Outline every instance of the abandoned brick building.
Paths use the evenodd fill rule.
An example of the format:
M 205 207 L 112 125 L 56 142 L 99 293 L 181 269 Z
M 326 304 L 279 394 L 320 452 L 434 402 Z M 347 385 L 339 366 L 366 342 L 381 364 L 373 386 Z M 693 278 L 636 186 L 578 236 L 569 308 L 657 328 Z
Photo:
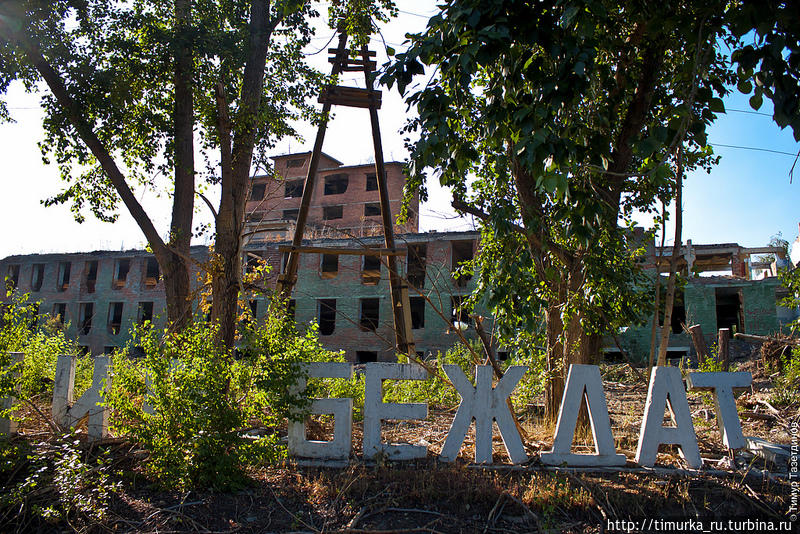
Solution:
M 319 325 L 320 341 L 328 348 L 345 351 L 347 359 L 358 362 L 393 359 L 394 336 L 386 269 L 377 256 L 358 254 L 366 247 L 383 247 L 377 187 L 374 165 L 347 166 L 323 153 L 303 243 L 322 252 L 302 254 L 291 305 L 297 323 L 302 326 L 314 321 Z M 40 314 L 50 314 L 69 324 L 69 334 L 94 355 L 125 345 L 131 325 L 148 319 L 162 326 L 166 304 L 158 267 L 153 256 L 143 251 L 102 252 L 13 256 L 0 260 L 0 271 L 13 285 L 40 302 Z M 679 324 L 700 324 L 709 338 L 723 325 L 752 334 L 770 334 L 795 317 L 796 312 L 776 306 L 783 293 L 774 274 L 776 265 L 766 266 L 750 261 L 751 255 L 783 252 L 769 247 L 747 248 L 737 244 L 693 245 L 690 240 L 680 251 L 679 267 L 688 280 L 676 299 L 670 343 L 671 357 L 689 353 L 690 343 Z M 397 247 L 401 252 L 401 274 L 409 281 L 410 313 L 417 353 L 428 355 L 455 345 L 462 336 L 475 337 L 473 321 L 460 305 L 475 287 L 473 279 L 455 274 L 460 264 L 473 258 L 478 247 L 479 232 L 418 232 L 418 200 L 410 202 L 408 221 L 395 226 Z M 274 157 L 274 175 L 253 177 L 248 200 L 245 239 L 245 269 L 251 269 L 263 260 L 272 267 L 266 281 L 273 285 L 284 265 L 311 153 Z M 643 361 L 649 349 L 649 325 L 629 327 L 619 338 L 634 359 Z M 400 162 L 386 163 L 387 186 L 393 215 L 399 212 L 405 180 Z M 662 256 L 662 270 L 666 267 L 672 247 L 661 250 L 652 245 L 648 249 L 648 267 L 655 269 L 655 257 Z M 262 318 L 267 308 L 266 297 L 253 299 L 249 305 L 256 316 Z M 202 263 L 209 253 L 205 247 L 193 247 L 193 255 Z M 324 249 L 352 249 L 352 254 L 327 254 Z M 769 274 L 759 280 L 750 274 L 760 268 Z M 610 354 L 618 350 L 612 341 L 603 349 Z

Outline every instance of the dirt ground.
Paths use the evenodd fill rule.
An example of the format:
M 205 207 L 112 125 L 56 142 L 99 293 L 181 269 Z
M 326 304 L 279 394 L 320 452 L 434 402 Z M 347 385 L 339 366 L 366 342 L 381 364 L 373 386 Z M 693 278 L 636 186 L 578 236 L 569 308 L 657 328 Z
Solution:
M 787 522 L 792 495 L 785 465 L 776 465 L 744 452 L 736 455 L 736 467 L 731 466 L 720 439 L 709 398 L 690 393 L 689 397 L 705 473 L 688 475 L 676 447 L 661 447 L 656 470 L 646 471 L 632 464 L 647 389 L 625 365 L 604 366 L 604 383 L 617 449 L 629 458 L 627 470 L 603 472 L 547 468 L 539 463 L 538 453 L 551 447 L 554 429 L 541 421 L 541 407 L 535 402 L 521 416 L 530 462 L 520 467 L 510 466 L 498 431 L 494 436 L 494 467 L 472 466 L 474 439 L 471 428 L 457 461 L 448 465 L 437 460 L 456 408 L 431 408 L 428 420 L 391 422 L 384 426 L 383 439 L 388 442 L 400 441 L 429 447 L 427 459 L 411 462 L 365 462 L 361 455 L 361 423 L 353 424 L 353 456 L 349 465 L 337 467 L 302 466 L 292 461 L 251 471 L 249 488 L 235 493 L 193 492 L 179 493 L 159 491 L 140 471 L 145 454 L 121 439 L 104 445 L 121 475 L 106 518 L 77 517 L 67 522 L 49 523 L 2 509 L 0 532 L 277 532 L 393 534 L 416 532 L 464 533 L 551 532 L 683 532 L 691 529 L 664 521 L 731 519 L 785 522 L 783 531 L 797 532 L 798 524 Z M 771 382 L 754 358 L 738 367 L 754 373 L 753 387 L 737 399 L 745 436 L 757 436 L 775 443 L 790 444 L 789 423 L 800 420 L 800 399 L 780 408 L 769 403 Z M 329 421 L 312 424 L 309 437 L 321 437 L 331 430 Z M 585 434 L 576 440 L 575 452 L 592 452 L 590 437 Z M 662 521 L 647 528 L 618 521 Z M 37 430 L 23 427 L 20 439 L 34 439 Z M 746 525 L 734 523 L 725 532 L 748 530 Z

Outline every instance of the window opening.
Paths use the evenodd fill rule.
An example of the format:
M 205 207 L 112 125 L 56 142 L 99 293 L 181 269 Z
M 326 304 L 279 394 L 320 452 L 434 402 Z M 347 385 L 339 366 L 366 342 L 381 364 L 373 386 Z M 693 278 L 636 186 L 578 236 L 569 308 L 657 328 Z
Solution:
M 115 302 L 111 303 L 110 302 L 108 323 L 109 332 L 114 335 L 119 334 L 121 329 L 122 316 L 123 312 L 123 302 Z
M 471 324 L 470 311 L 465 304 L 466 297 L 457 295 L 451 297 L 451 307 L 452 311 L 451 316 L 451 321 L 454 323 L 459 322 L 467 325 Z
M 14 287 L 18 287 L 20 269 L 20 265 L 9 265 L 7 278 L 9 283 Z
M 154 303 L 149 301 L 139 302 L 138 316 L 138 320 L 139 324 L 143 324 L 147 322 L 152 322 L 153 319 Z
M 294 299 L 290 299 L 287 308 L 287 316 L 293 321 L 295 321 L 296 309 L 296 300 Z
M 160 270 L 158 262 L 155 257 L 150 257 L 146 259 L 145 283 L 145 287 L 152 288 L 156 286 L 160 278 Z
M 90 303 L 81 303 L 79 311 L 79 330 L 81 335 L 85 335 L 89 333 L 92 327 L 93 311 L 93 303 L 89 302 Z
M 303 192 L 304 182 L 303 180 L 294 180 L 290 181 L 285 181 L 285 198 L 294 198 L 301 197 Z
M 463 263 L 471 261 L 474 257 L 473 250 L 473 241 L 454 241 L 451 243 L 452 251 L 452 265 L 451 270 L 454 274 Z M 463 273 L 454 278 L 456 286 L 461 287 L 466 287 L 467 283 L 471 279 L 472 275 L 468 273 Z
M 737 332 L 744 333 L 744 328 L 742 298 L 741 288 L 715 288 L 715 298 L 717 321 L 717 328 L 729 328 L 733 333 Z
M 356 351 L 356 359 L 358 364 L 363 364 L 373 362 L 377 362 L 377 351 Z
M 85 284 L 88 293 L 94 293 L 96 284 L 98 269 L 98 261 L 93 260 L 86 263 L 86 280 Z
M 336 315 L 336 299 L 319 299 L 319 329 L 321 335 L 330 335 L 335 331 Z
M 336 206 L 327 206 L 323 207 L 323 220 L 334 220 L 343 218 L 343 206 L 338 205 Z
M 363 285 L 376 285 L 380 282 L 381 276 L 381 264 L 380 257 L 376 255 L 365 255 L 363 258 L 361 276 L 361 280 Z
M 365 331 L 374 331 L 377 329 L 379 322 L 379 313 L 380 299 L 376 298 L 365 298 L 360 300 L 360 319 L 359 324 L 361 329 Z
M 258 201 L 263 200 L 265 195 L 266 189 L 266 183 L 259 183 L 257 184 L 253 184 L 251 189 L 250 200 L 254 201 Z
M 365 191 L 377 191 L 378 189 L 377 175 L 375 173 L 371 173 L 366 175 L 366 186 Z
M 128 258 L 117 259 L 116 266 L 112 288 L 117 289 L 124 287 L 126 283 L 128 274 L 130 269 L 130 259 Z
M 425 298 L 420 296 L 410 297 L 410 310 L 412 326 L 412 329 L 420 329 L 425 327 Z
M 426 264 L 427 244 L 416 244 L 408 246 L 407 261 L 407 277 L 409 282 L 412 286 L 420 289 L 424 287 L 426 275 Z
M 349 178 L 347 174 L 335 174 L 324 177 L 324 195 L 334 195 L 343 194 L 347 189 L 349 181 Z
M 339 263 L 339 256 L 335 254 L 322 254 L 321 263 L 321 277 L 324 279 L 328 279 L 336 277 L 338 273 Z
M 296 221 L 299 215 L 299 209 L 287 209 L 282 211 L 282 219 L 287 220 L 291 220 Z
M 65 324 L 66 314 L 66 303 L 55 303 L 53 310 L 53 315 L 61 324 Z
M 287 161 L 287 168 L 296 168 L 303 167 L 305 163 L 305 158 L 294 158 L 296 159 L 291 159 Z
M 57 281 L 57 289 L 62 292 L 67 290 L 69 287 L 71 268 L 71 262 L 61 262 L 59 265 L 59 275 Z
M 32 291 L 40 291 L 43 284 L 43 281 L 45 265 L 43 264 L 34 264 L 33 267 L 32 277 L 31 284 Z
M 364 217 L 375 216 L 381 216 L 381 207 L 379 203 L 369 203 L 364 205 Z

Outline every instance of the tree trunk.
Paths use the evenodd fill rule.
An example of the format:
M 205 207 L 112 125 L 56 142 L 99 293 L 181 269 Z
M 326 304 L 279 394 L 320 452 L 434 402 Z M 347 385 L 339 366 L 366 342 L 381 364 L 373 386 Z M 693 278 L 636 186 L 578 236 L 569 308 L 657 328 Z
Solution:
M 677 154 L 676 187 L 676 219 L 675 234 L 672 253 L 670 260 L 669 276 L 665 299 L 665 309 L 664 318 L 661 331 L 657 365 L 662 366 L 666 365 L 666 358 L 669 341 L 669 335 L 671 330 L 672 310 L 674 303 L 676 279 L 677 262 L 681 247 L 682 223 L 682 182 L 683 178 L 682 147 L 679 147 Z
M 212 320 L 218 327 L 217 338 L 220 345 L 226 348 L 233 348 L 236 337 L 236 323 L 241 284 L 241 242 L 252 157 L 257 129 L 261 126 L 258 122 L 258 113 L 261 103 L 268 46 L 272 30 L 277 22 L 269 19 L 268 3 L 263 0 L 254 0 L 252 4 L 249 30 L 248 57 L 243 76 L 238 110 L 232 122 L 234 134 L 232 145 L 229 135 L 221 139 L 222 153 L 226 153 L 227 147 L 231 146 L 231 159 L 229 165 L 222 164 L 222 189 L 219 209 L 216 218 L 216 236 L 213 262 L 212 301 Z M 220 115 L 227 114 L 227 103 L 223 100 L 218 106 Z
M 556 421 L 565 386 L 565 382 L 563 366 L 563 345 L 562 338 L 563 326 L 560 308 L 555 302 L 547 307 L 546 318 L 546 331 L 547 345 L 546 350 L 547 380 L 545 386 L 545 419 L 552 422 Z

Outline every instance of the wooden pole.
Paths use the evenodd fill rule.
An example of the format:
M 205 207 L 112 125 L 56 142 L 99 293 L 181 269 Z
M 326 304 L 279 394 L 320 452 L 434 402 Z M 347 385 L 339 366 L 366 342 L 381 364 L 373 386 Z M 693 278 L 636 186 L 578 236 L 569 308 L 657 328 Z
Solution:
M 322 119 L 318 128 L 313 151 L 304 187 L 292 243 L 293 250 L 290 252 L 284 273 L 278 278 L 278 295 L 283 299 L 288 299 L 292 292 L 297 276 L 300 252 L 296 249 L 301 246 L 311 202 L 325 135 L 327 127 L 328 118 L 332 104 L 328 101 L 323 104 Z M 336 51 L 336 61 L 332 64 L 332 75 L 340 74 L 342 66 L 347 60 L 346 52 L 347 34 L 342 32 L 339 38 L 339 42 Z
M 701 325 L 697 324 L 692 326 L 688 329 L 692 339 L 698 358 L 698 362 L 707 357 L 708 353 L 707 345 L 703 336 Z
M 722 371 L 729 371 L 730 348 L 729 345 L 731 337 L 730 329 L 726 328 L 720 328 L 718 331 L 718 360 L 722 365 Z
M 398 271 L 398 264 L 396 256 L 386 256 L 390 280 L 390 292 L 397 349 L 401 353 L 416 357 L 410 321 L 410 314 L 404 313 L 411 308 L 407 286 Z M 391 250 L 395 249 L 394 230 L 383 156 L 381 135 L 378 117 L 377 106 L 373 104 L 369 106 L 369 110 L 374 150 L 376 176 L 380 201 L 382 221 L 384 233 L 385 247 Z M 369 65 L 369 51 L 365 45 L 361 51 L 363 62 L 366 87 L 369 92 L 373 90 L 372 70 Z

